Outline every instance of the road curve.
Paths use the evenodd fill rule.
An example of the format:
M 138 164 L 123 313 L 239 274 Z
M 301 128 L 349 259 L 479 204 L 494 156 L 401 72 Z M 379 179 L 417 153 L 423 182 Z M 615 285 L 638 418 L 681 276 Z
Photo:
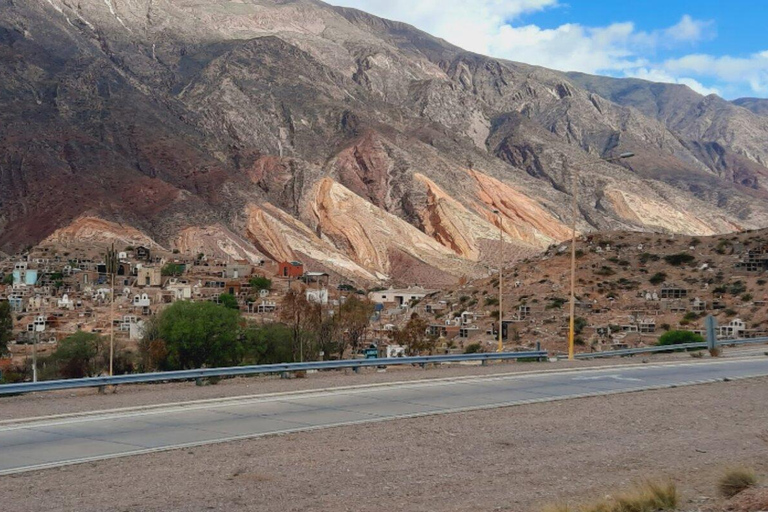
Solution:
M 0 475 L 5 475 L 98 460 L 249 438 L 345 425 L 548 401 L 687 385 L 733 379 L 768 376 L 768 358 L 748 358 L 671 364 L 615 367 L 414 382 L 379 386 L 295 393 L 273 396 L 218 400 L 112 412 L 97 412 L 70 417 L 24 421 L 0 426 Z

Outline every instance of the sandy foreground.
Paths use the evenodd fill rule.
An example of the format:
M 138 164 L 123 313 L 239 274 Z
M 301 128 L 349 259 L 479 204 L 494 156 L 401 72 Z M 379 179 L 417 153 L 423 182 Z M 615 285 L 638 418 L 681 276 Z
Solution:
M 176 382 L 157 384 L 125 385 L 115 388 L 113 393 L 101 394 L 94 388 L 30 394 L 13 397 L 0 397 L 0 423 L 24 418 L 75 413 L 199 400 L 277 393 L 418 380 L 490 375 L 523 372 L 534 372 L 575 368 L 591 368 L 605 366 L 648 364 L 667 362 L 693 363 L 704 361 L 691 358 L 689 353 L 673 353 L 641 357 L 549 362 L 542 363 L 492 362 L 487 366 L 480 366 L 478 362 L 471 364 L 428 366 L 424 369 L 411 366 L 406 367 L 392 366 L 382 373 L 373 368 L 363 368 L 359 374 L 349 370 L 310 373 L 304 378 L 282 379 L 275 375 L 226 379 L 215 385 L 197 386 L 191 382 Z M 732 349 L 728 353 L 736 357 L 743 352 Z
M 689 511 L 711 503 L 707 497 L 716 495 L 716 480 L 725 467 L 748 464 L 768 475 L 768 444 L 763 438 L 768 431 L 768 378 L 762 378 L 662 390 L 571 400 L 327 429 L 98 462 L 0 478 L 0 494 L 4 510 L 153 511 L 243 510 L 274 511 L 536 511 L 545 503 L 564 500 L 591 500 L 645 478 L 668 475 L 679 482 Z

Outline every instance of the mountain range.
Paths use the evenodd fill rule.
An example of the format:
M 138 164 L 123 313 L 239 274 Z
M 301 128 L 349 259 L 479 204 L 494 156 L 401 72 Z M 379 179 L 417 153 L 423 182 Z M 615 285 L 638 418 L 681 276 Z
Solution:
M 445 284 L 486 273 L 495 265 L 533 255 L 570 236 L 572 183 L 577 182 L 579 232 L 626 229 L 703 235 L 768 227 L 768 100 L 746 99 L 729 102 L 714 95 L 703 97 L 685 86 L 560 72 L 470 53 L 405 24 L 310 0 L 0 0 L 0 249 L 8 254 L 37 243 L 65 244 L 137 239 L 166 248 L 252 259 L 297 259 L 355 281 Z M 614 158 L 627 151 L 636 156 L 621 160 Z

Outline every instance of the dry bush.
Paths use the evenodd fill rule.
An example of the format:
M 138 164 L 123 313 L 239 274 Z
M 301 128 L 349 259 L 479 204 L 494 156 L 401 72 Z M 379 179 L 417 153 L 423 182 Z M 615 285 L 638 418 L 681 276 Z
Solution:
M 718 489 L 723 497 L 730 498 L 751 487 L 757 483 L 757 477 L 751 468 L 734 468 L 728 469 L 718 482 Z
M 671 481 L 659 482 L 649 481 L 613 498 L 607 498 L 594 503 L 578 507 L 571 507 L 565 504 L 553 505 L 544 508 L 541 512 L 650 512 L 673 511 L 677 508 L 679 497 L 675 484 Z

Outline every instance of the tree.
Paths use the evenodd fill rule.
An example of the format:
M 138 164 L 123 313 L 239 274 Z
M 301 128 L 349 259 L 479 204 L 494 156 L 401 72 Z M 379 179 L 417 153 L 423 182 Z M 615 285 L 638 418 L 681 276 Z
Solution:
M 244 353 L 246 362 L 252 364 L 270 364 L 290 362 L 293 358 L 292 341 L 292 331 L 287 325 L 280 323 L 272 323 L 261 326 L 250 325 L 244 330 L 243 337 Z
M 164 364 L 168 369 L 190 369 L 205 366 L 212 367 L 234 365 L 240 362 L 242 351 L 239 335 L 240 312 L 208 301 L 200 302 L 179 301 L 161 312 L 157 319 L 157 339 L 163 340 L 168 355 Z
M 359 298 L 353 295 L 349 297 L 341 307 L 338 316 L 339 328 L 342 334 L 339 349 L 339 357 L 342 358 L 347 347 L 351 348 L 352 352 L 356 353 L 364 341 L 365 337 L 370 321 L 375 309 L 374 304 L 369 300 L 365 298 Z
M 650 279 L 649 277 L 649 282 L 654 285 L 657 285 L 662 283 L 666 280 L 667 276 L 667 274 L 663 272 L 659 272 L 654 274 Z
M 169 276 L 178 277 L 182 275 L 185 269 L 185 265 L 177 263 L 166 263 L 161 270 L 161 276 Z
M 415 356 L 425 352 L 432 354 L 435 348 L 437 341 L 437 336 L 428 335 L 427 330 L 429 326 L 428 322 L 414 313 L 403 328 L 395 331 L 392 336 L 396 343 L 405 347 L 408 355 Z
M 13 322 L 11 312 L 10 303 L 7 301 L 0 301 L 0 356 L 6 355 L 9 351 L 8 346 L 13 338 Z
M 55 365 L 58 375 L 64 378 L 79 378 L 96 376 L 106 371 L 109 366 L 109 341 L 105 338 L 98 334 L 78 331 L 60 342 L 56 350 L 50 358 L 51 363 Z M 115 348 L 114 367 L 115 373 L 125 373 L 133 370 L 133 365 L 129 354 L 119 347 Z
M 230 294 L 220 294 L 218 298 L 220 305 L 230 309 L 239 310 L 239 305 L 237 299 L 234 295 Z
M 672 330 L 661 335 L 657 343 L 660 346 L 685 344 L 690 343 L 701 343 L 705 341 L 702 336 L 693 332 L 684 330 Z
M 8 274 L 3 277 L 2 284 L 7 285 L 12 285 L 14 280 L 13 276 L 12 274 Z
M 255 276 L 250 279 L 250 284 L 253 290 L 271 290 L 272 284 L 271 280 L 263 276 Z
M 311 353 L 315 351 L 312 342 L 315 338 L 316 330 L 320 323 L 320 304 L 309 302 L 303 292 L 291 290 L 284 296 L 280 311 L 280 319 L 287 325 L 291 332 L 293 359 L 303 361 L 311 357 Z

